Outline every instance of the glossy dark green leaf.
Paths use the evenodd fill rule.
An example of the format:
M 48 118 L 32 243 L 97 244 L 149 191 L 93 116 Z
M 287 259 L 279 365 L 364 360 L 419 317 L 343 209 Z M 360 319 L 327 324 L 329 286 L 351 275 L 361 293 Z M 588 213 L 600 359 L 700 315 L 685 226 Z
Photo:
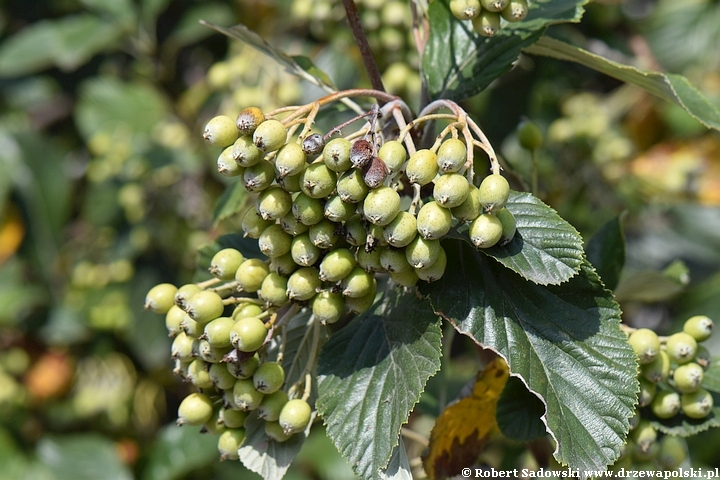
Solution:
M 321 352 L 318 370 L 318 391 L 317 410 L 323 418 L 329 436 L 342 455 L 347 459 L 361 478 L 376 478 L 380 470 L 386 468 L 394 448 L 398 445 L 400 428 L 407 421 L 410 411 L 418 401 L 427 381 L 440 367 L 441 334 L 439 318 L 434 314 L 427 301 L 421 301 L 414 293 L 397 290 L 385 292 L 385 297 L 367 312 L 355 318 L 345 327 L 332 335 Z
M 545 412 L 545 407 L 542 401 L 535 395 L 529 391 L 520 378 L 510 375 L 497 403 L 496 420 L 502 434 L 516 441 L 529 441 L 545 435 L 546 430 L 541 418 Z
M 620 277 L 620 273 L 625 263 L 625 237 L 622 225 L 624 214 L 622 214 L 617 217 L 605 223 L 590 239 L 585 248 L 586 255 L 589 262 L 595 267 L 596 271 L 602 280 L 606 288 L 612 291 L 616 288 Z
M 109 439 L 98 434 L 74 434 L 61 436 L 43 436 L 37 444 L 37 456 L 42 463 L 52 470 L 57 480 L 132 480 L 133 476 L 128 467 L 121 462 L 115 443 Z
M 429 4 L 430 36 L 422 58 L 423 70 L 431 99 L 445 98 L 455 100 L 461 100 L 476 94 L 487 87 L 490 83 L 509 70 L 520 54 L 521 50 L 538 40 L 550 24 L 565 22 L 578 22 L 582 16 L 585 0 L 551 0 L 530 2 L 530 8 L 527 18 L 523 21 L 505 26 L 493 37 L 489 38 L 480 36 L 474 31 L 470 21 L 461 21 L 452 16 L 448 6 L 448 0 L 436 0 Z
M 160 430 L 147 456 L 147 462 L 142 471 L 141 479 L 146 480 L 171 480 L 181 478 L 191 471 L 219 460 L 219 454 L 217 448 L 217 436 L 200 434 L 198 427 L 167 425 Z
M 421 289 L 429 296 L 436 312 L 453 323 L 458 331 L 468 336 L 480 345 L 493 350 L 506 359 L 512 374 L 521 376 L 529 389 L 540 397 L 546 405 L 545 420 L 548 431 L 557 443 L 555 459 L 574 468 L 587 469 L 603 469 L 617 460 L 629 428 L 629 419 L 633 413 L 638 385 L 636 378 L 637 361 L 620 328 L 620 310 L 611 293 L 605 289 L 591 266 L 584 261 L 580 273 L 561 286 L 542 286 L 529 282 L 489 257 L 481 254 L 467 244 L 449 240 L 445 248 L 448 258 L 448 267 L 442 279 Z
M 221 221 L 231 217 L 239 212 L 245 204 L 247 192 L 242 182 L 237 181 L 227 186 L 215 204 L 213 211 L 213 220 L 216 224 Z

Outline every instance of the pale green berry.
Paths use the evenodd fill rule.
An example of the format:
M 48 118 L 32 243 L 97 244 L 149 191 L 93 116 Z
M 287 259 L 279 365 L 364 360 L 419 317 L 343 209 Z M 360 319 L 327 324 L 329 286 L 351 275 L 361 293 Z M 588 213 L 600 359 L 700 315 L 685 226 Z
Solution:
M 638 362 L 642 365 L 652 362 L 660 352 L 660 342 L 656 332 L 646 328 L 642 328 L 632 332 L 628 338 L 628 343 L 630 344 L 638 358 Z
M 281 218 L 290 212 L 292 205 L 292 199 L 289 193 L 278 186 L 271 186 L 260 193 L 256 201 L 256 208 L 262 218 L 266 220 L 276 220 Z
M 503 208 L 496 213 L 496 216 L 500 221 L 502 225 L 502 235 L 497 245 L 504 246 L 511 242 L 515 235 L 517 230 L 517 224 L 514 216 L 507 208 Z
M 509 4 L 509 0 L 480 0 L 482 7 L 487 10 L 491 12 L 500 12 Z
M 402 143 L 396 140 L 392 140 L 384 143 L 377 153 L 378 157 L 383 160 L 389 172 L 392 173 L 400 171 L 407 158 L 407 153 Z
M 439 240 L 427 240 L 418 235 L 405 249 L 406 258 L 412 267 L 420 269 L 427 268 L 433 265 L 439 257 L 441 248 Z
M 379 246 L 388 246 L 383 234 L 383 226 L 374 224 L 370 224 L 367 230 L 368 234 L 367 241 L 365 248 L 366 250 L 370 248 L 375 248 Z
M 236 379 L 228 370 L 226 364 L 217 362 L 219 363 L 211 363 L 208 373 L 212 383 L 215 388 L 222 390 L 230 389 L 234 386 Z
M 286 192 L 293 193 L 300 192 L 301 188 L 300 183 L 302 172 L 295 175 L 289 175 L 282 177 L 276 178 L 277 184 L 281 186 Z
M 248 415 L 248 413 L 240 410 L 225 408 L 219 410 L 218 421 L 223 423 L 227 428 L 231 429 L 235 429 L 240 428 L 244 426 L 244 422 Z
M 512 23 L 520 21 L 524 19 L 527 15 L 528 11 L 528 7 L 527 0 L 510 0 L 508 4 L 501 12 L 502 17 L 507 21 Z
M 235 378 L 242 379 L 246 379 L 251 378 L 253 374 L 259 365 L 259 357 L 257 353 L 238 361 L 227 363 L 227 369 Z
M 297 236 L 292 240 L 292 244 L 290 252 L 293 260 L 296 264 L 305 267 L 309 267 L 315 264 L 319 259 L 322 253 L 321 249 L 316 246 L 311 240 L 309 234 L 305 233 Z
M 204 328 L 204 337 L 210 345 L 215 348 L 226 348 L 231 346 L 230 337 L 230 332 L 235 323 L 235 319 L 228 317 L 220 317 L 206 324 Z
M 527 120 L 520 123 L 517 130 L 518 140 L 521 146 L 526 149 L 531 151 L 536 150 L 543 144 L 543 138 L 539 128 L 532 122 Z M 502 13 L 500 14 L 504 16 L 506 14 Z
M 336 186 L 338 195 L 343 201 L 354 204 L 363 201 L 370 190 L 363 179 L 361 171 L 357 169 L 352 169 L 341 176 L 337 182 Z
M 638 406 L 643 407 L 650 405 L 655 396 L 657 389 L 656 383 L 650 382 L 644 378 L 640 378 L 639 381 L 640 387 L 640 391 L 638 395 Z
M 327 219 L 333 222 L 341 222 L 345 221 L 355 214 L 356 210 L 356 205 L 342 200 L 339 195 L 337 195 L 330 198 L 326 203 L 324 209 L 324 214 Z
M 472 242 L 477 248 L 490 248 L 499 242 L 502 237 L 502 224 L 498 218 L 494 215 L 486 213 L 479 216 L 470 224 L 469 234 Z
M 383 236 L 386 242 L 391 246 L 399 248 L 408 245 L 415 237 L 418 231 L 416 218 L 411 213 L 404 211 L 400 211 L 394 220 L 383 228 Z
M 265 394 L 270 394 L 280 389 L 284 383 L 285 377 L 285 372 L 282 366 L 276 362 L 264 362 L 266 363 L 261 363 L 253 375 L 253 382 L 256 390 Z
M 481 204 L 486 212 L 496 212 L 501 209 L 506 205 L 510 191 L 509 185 L 506 179 L 501 175 L 491 174 L 484 178 L 479 188 L 479 196 Z
M 197 426 L 208 422 L 213 417 L 213 405 L 210 397 L 202 393 L 190 393 L 181 403 L 178 409 L 178 416 L 177 423 L 179 426 L 184 425 L 192 425 Z
M 681 410 L 681 403 L 680 396 L 676 392 L 668 390 L 662 390 L 657 393 L 650 406 L 653 413 L 659 418 L 668 419 L 676 415 Z
M 197 346 L 197 355 L 204 361 L 210 364 L 222 362 L 225 355 L 229 353 L 232 347 L 227 347 L 217 348 L 210 345 L 208 341 L 204 339 L 199 339 Z
M 406 175 L 411 183 L 416 183 L 421 185 L 425 185 L 429 183 L 434 179 L 438 172 L 437 155 L 433 152 L 427 149 L 417 150 L 409 159 L 405 171 Z
M 337 174 L 331 170 L 323 163 L 319 162 L 309 165 L 302 173 L 300 179 L 301 183 L 300 185 L 302 192 L 312 198 L 321 199 L 328 197 L 335 189 L 337 181 Z
M 697 349 L 697 342 L 692 336 L 684 332 L 680 332 L 669 336 L 666 342 L 666 350 L 671 360 L 679 364 L 684 364 L 689 362 L 694 359 Z
M 453 16 L 459 20 L 471 20 L 480 14 L 481 8 L 480 0 L 451 0 L 449 3 L 450 10 Z
M 657 439 L 657 431 L 648 420 L 642 419 L 639 423 L 637 427 L 632 431 L 630 436 L 633 442 L 643 451 L 648 451 L 651 445 L 655 443 Z
M 352 143 L 344 138 L 335 138 L 328 142 L 323 149 L 323 161 L 326 166 L 333 171 L 338 172 L 344 172 L 350 169 L 352 165 L 350 161 L 350 150 L 352 146 Z
M 195 293 L 187 302 L 187 314 L 195 321 L 199 323 L 204 324 L 221 316 L 224 310 L 224 305 L 221 297 L 215 292 L 208 290 Z
M 279 149 L 285 144 L 287 135 L 287 129 L 280 121 L 273 119 L 268 119 L 258 125 L 253 134 L 253 142 L 259 149 L 265 152 L 272 152 Z
M 240 111 L 236 119 L 236 127 L 243 135 L 252 135 L 259 125 L 265 121 L 265 117 L 262 111 L 257 107 L 247 107 Z
M 299 144 L 295 143 L 288 143 L 279 150 L 275 158 L 275 169 L 280 177 L 285 177 L 289 175 L 297 175 L 303 172 L 307 164 L 306 159 L 306 155 Z
M 326 250 L 331 248 L 337 241 L 339 237 L 339 225 L 326 219 L 325 219 L 320 222 L 311 226 L 309 230 L 309 237 L 313 244 L 319 248 Z
M 245 317 L 237 320 L 230 331 L 230 339 L 233 346 L 241 352 L 253 352 L 258 350 L 265 342 L 267 335 L 267 329 L 265 324 L 258 317 Z
M 345 301 L 343 295 L 326 291 L 324 291 L 317 294 L 312 300 L 311 305 L 312 311 L 318 321 L 319 320 L 322 324 L 331 324 L 337 322 L 342 315 L 345 304 Z
M 439 280 L 444 274 L 447 264 L 447 257 L 445 252 L 441 245 L 439 254 L 435 262 L 430 266 L 422 269 L 416 268 L 415 271 L 419 279 L 430 283 Z
M 166 314 L 175 303 L 174 299 L 178 289 L 176 286 L 168 283 L 163 283 L 155 286 L 150 289 L 147 294 L 145 300 L 144 308 L 160 314 Z
M 241 428 L 236 429 L 230 429 L 223 432 L 218 439 L 218 452 L 219 450 L 221 460 L 239 460 L 238 450 L 245 440 L 246 436 L 245 429 Z
M 232 147 L 232 157 L 239 166 L 247 168 L 257 164 L 263 159 L 264 153 L 255 146 L 250 136 L 244 135 L 238 138 L 234 143 Z
M 243 181 L 246 190 L 250 192 L 259 192 L 269 187 L 275 179 L 274 174 L 274 166 L 268 161 L 263 160 L 255 165 L 246 168 L 243 174 Z
M 374 288 L 375 280 L 373 276 L 357 265 L 341 282 L 342 294 L 348 297 L 358 298 L 366 295 Z
M 411 268 L 401 272 L 391 272 L 390 277 L 397 285 L 405 287 L 410 287 L 415 285 L 419 279 L 415 269 Z
M 706 370 L 710 365 L 712 356 L 708 348 L 703 345 L 698 345 L 694 361 Z
M 302 223 L 297 220 L 292 213 L 289 213 L 280 219 L 280 225 L 283 231 L 293 236 L 294 237 L 303 234 L 309 230 L 309 226 Z
M 282 409 L 278 420 L 280 425 L 285 433 L 289 434 L 301 432 L 305 429 L 310 422 L 312 411 L 311 407 L 305 400 L 299 399 L 292 399 L 287 402 Z
M 480 201 L 480 193 L 478 188 L 472 185 L 469 185 L 469 191 L 467 197 L 463 203 L 451 209 L 452 215 L 459 220 L 464 222 L 473 220 L 480 216 L 483 212 L 483 207 Z
M 292 437 L 293 433 L 286 434 L 283 430 L 278 421 L 271 422 L 267 421 L 268 422 L 264 422 L 264 427 L 266 435 L 271 439 L 276 442 L 281 443 L 286 441 Z
M 443 207 L 447 208 L 451 208 L 459 206 L 465 201 L 470 191 L 470 186 L 466 177 L 457 173 L 449 173 L 441 175 L 435 179 L 433 192 L 433 196 L 436 202 Z
M 273 224 L 273 222 L 262 218 L 255 208 L 251 208 L 244 214 L 241 225 L 245 237 L 249 237 L 254 239 L 258 239 L 263 231 L 269 226 Z
M 404 248 L 398 249 L 390 247 L 380 249 L 380 263 L 383 269 L 390 273 L 398 273 L 413 270 L 406 257 Z
M 199 338 L 203 333 L 204 323 L 200 323 L 193 320 L 190 316 L 186 314 L 180 323 L 180 328 L 189 336 L 195 338 Z
M 202 389 L 208 389 L 214 387 L 208 371 L 209 365 L 201 359 L 194 359 L 189 366 L 187 374 L 187 379 L 196 387 Z
M 376 225 L 384 226 L 390 223 L 396 217 L 400 210 L 400 196 L 392 187 L 382 186 L 368 193 L 363 203 L 363 212 L 366 219 Z
M 258 418 L 265 420 L 267 422 L 276 422 L 279 418 L 280 412 L 289 399 L 287 393 L 282 390 L 278 390 L 270 394 L 266 394 L 257 410 Z
M 217 278 L 226 281 L 234 279 L 236 271 L 244 260 L 243 255 L 237 250 L 233 248 L 226 248 L 219 251 L 212 257 L 209 272 Z
M 224 149 L 218 157 L 216 163 L 218 173 L 219 173 L 227 177 L 233 177 L 241 175 L 244 173 L 244 167 L 240 166 L 235 160 L 233 156 L 233 147 L 231 146 Z
M 187 284 L 180 287 L 175 294 L 173 300 L 176 305 L 183 310 L 186 310 L 187 306 L 187 301 L 189 298 L 202 290 L 200 287 L 195 284 Z
M 679 436 L 665 435 L 660 439 L 660 449 L 657 456 L 657 460 L 661 467 L 667 470 L 675 470 L 684 462 L 687 457 L 687 444 L 685 440 Z
M 213 145 L 224 148 L 232 145 L 238 137 L 239 132 L 238 131 L 234 120 L 227 116 L 223 115 L 213 117 L 206 125 L 202 137 Z
M 287 278 L 272 271 L 264 280 L 260 289 L 258 292 L 258 296 L 268 304 L 277 307 L 281 307 L 285 305 L 289 302 L 286 291 L 287 289 Z
M 383 249 L 381 248 L 375 248 L 368 250 L 361 248 L 356 253 L 357 264 L 368 272 L 384 272 L 385 270 L 380 261 L 380 256 Z
M 174 359 L 188 361 L 192 359 L 197 339 L 189 336 L 182 330 L 173 340 L 171 347 L 171 357 Z
M 180 323 L 186 314 L 183 310 L 176 305 L 172 305 L 166 314 L 165 321 L 166 328 L 170 337 L 174 337 L 178 335 L 182 330 L 180 326 Z
M 297 270 L 288 278 L 288 295 L 291 300 L 298 301 L 305 301 L 309 300 L 315 295 L 323 283 L 320 279 L 318 270 L 311 267 L 305 267 Z
M 452 216 L 450 210 L 441 206 L 436 202 L 427 202 L 419 211 L 417 217 L 417 230 L 422 237 L 427 240 L 440 239 L 448 233 L 452 225 Z
M 299 193 L 293 201 L 292 212 L 294 216 L 299 222 L 309 226 L 313 225 L 324 219 L 324 208 L 322 202 L 318 199 L 308 196 L 304 193 Z
M 375 301 L 377 290 L 377 282 L 373 282 L 373 288 L 366 295 L 357 298 L 349 297 L 345 297 L 345 307 L 348 312 L 356 314 L 361 314 L 371 308 Z
M 233 388 L 233 400 L 240 410 L 247 411 L 252 411 L 257 409 L 260 405 L 264 397 L 263 393 L 256 390 L 252 379 L 248 378 L 249 379 L 237 379 Z
M 694 362 L 690 362 L 676 368 L 673 374 L 673 380 L 677 389 L 682 393 L 690 393 L 700 389 L 704 378 L 704 371 L 701 366 Z
M 345 238 L 348 243 L 353 246 L 360 246 L 365 245 L 367 238 L 367 232 L 364 225 L 364 222 L 360 214 L 355 214 L 345 222 Z
M 644 378 L 654 383 L 664 382 L 669 377 L 670 371 L 670 359 L 665 351 L 660 350 L 653 361 L 645 364 L 641 364 L 641 373 Z
M 272 271 L 277 273 L 283 276 L 288 276 L 298 268 L 298 264 L 294 260 L 291 252 L 287 253 L 287 254 L 277 257 L 272 258 L 269 266 Z
M 694 419 L 702 419 L 707 417 L 712 410 L 714 403 L 712 395 L 706 389 L 700 389 L 691 393 L 684 393 L 681 398 L 681 404 L 682 412 L 688 417 Z
M 232 318 L 235 320 L 246 317 L 259 316 L 264 312 L 263 308 L 259 305 L 254 303 L 245 303 L 245 302 L 237 305 L 233 311 Z
M 709 317 L 703 315 L 693 316 L 684 322 L 683 331 L 693 337 L 697 342 L 701 342 L 707 339 L 711 336 L 713 327 L 713 322 Z
M 467 148 L 465 142 L 456 138 L 452 138 L 444 141 L 440 146 L 437 152 L 437 163 L 439 168 L 442 172 L 449 173 L 456 172 L 463 167 L 467 160 Z M 473 2 L 477 2 L 479 0 L 472 0 Z M 478 7 L 477 13 L 479 13 L 479 9 Z M 463 0 L 465 3 L 467 0 Z
M 270 272 L 268 265 L 263 260 L 252 258 L 244 261 L 238 269 L 235 278 L 238 283 L 238 289 L 246 292 L 253 293 L 260 289 L 265 278 Z
M 479 15 L 472 19 L 472 24 L 475 31 L 481 36 L 490 37 L 494 36 L 500 28 L 500 14 L 496 12 L 493 12 L 483 9 Z
M 350 273 L 356 264 L 354 256 L 348 249 L 343 248 L 339 248 L 329 252 L 323 259 L 319 267 L 319 276 L 320 280 L 334 283 L 339 281 Z
M 277 224 L 273 224 L 265 229 L 260 236 L 258 240 L 258 247 L 263 254 L 271 258 L 283 255 L 289 252 L 291 248 L 291 244 L 293 240 L 293 236 L 283 231 L 281 226 Z

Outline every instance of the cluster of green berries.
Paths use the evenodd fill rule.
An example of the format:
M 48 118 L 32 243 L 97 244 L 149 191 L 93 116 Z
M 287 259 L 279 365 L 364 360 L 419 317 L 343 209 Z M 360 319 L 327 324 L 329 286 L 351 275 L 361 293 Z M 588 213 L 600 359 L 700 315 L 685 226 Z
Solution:
M 521 21 L 527 16 L 528 10 L 528 4 L 526 0 L 451 0 L 449 4 L 450 10 L 453 16 L 459 20 L 463 21 L 468 20 L 472 22 L 473 29 L 479 34 L 483 36 L 490 37 L 494 36 L 503 25 L 503 21 L 512 23 Z
M 626 470 L 646 470 L 654 471 L 659 469 L 670 470 L 677 470 L 688 457 L 688 447 L 684 438 L 676 436 L 658 433 L 649 420 L 636 416 L 627 442 L 623 449 L 620 457 L 612 467 L 613 471 Z

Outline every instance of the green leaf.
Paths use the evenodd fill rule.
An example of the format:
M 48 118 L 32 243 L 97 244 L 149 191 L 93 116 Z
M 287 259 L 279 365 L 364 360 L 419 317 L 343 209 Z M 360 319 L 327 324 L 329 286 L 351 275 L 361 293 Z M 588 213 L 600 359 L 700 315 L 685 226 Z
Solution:
M 709 367 L 705 370 L 703 379 L 702 388 L 714 392 L 720 393 L 720 356 L 714 356 L 711 360 Z
M 210 22 L 225 26 L 232 24 L 235 19 L 235 15 L 232 8 L 228 5 L 224 3 L 212 3 L 206 2 L 191 7 L 186 10 L 178 24 L 170 36 L 166 41 L 172 43 L 175 48 L 188 45 L 198 41 L 211 35 L 213 32 L 201 24 L 201 20 Z
M 680 75 L 643 70 L 618 63 L 561 41 L 547 37 L 543 37 L 535 44 L 525 49 L 526 53 L 575 62 L 627 83 L 635 85 L 659 97 L 682 107 L 694 118 L 710 129 L 720 130 L 720 111 L 711 103 L 684 77 Z
M 210 435 L 200 435 L 199 428 L 187 427 L 179 427 L 175 425 L 167 425 L 159 431 L 147 457 L 147 462 L 142 471 L 142 480 L 171 480 L 185 477 L 187 473 L 216 461 L 219 457 L 217 446 L 217 437 Z
M 239 212 L 242 208 L 244 206 L 247 195 L 247 191 L 241 181 L 237 181 L 232 184 L 227 186 L 215 204 L 213 211 L 213 221 L 216 225 L 221 221 L 231 217 Z
M 659 431 L 669 435 L 685 437 L 689 437 L 712 428 L 720 426 L 720 394 L 716 391 L 711 391 L 714 403 L 714 406 L 708 416 L 702 419 L 692 419 L 687 417 L 681 413 L 669 419 L 660 419 L 654 416 L 650 409 L 643 409 L 642 413 L 643 417 L 649 419 L 652 425 Z
M 131 0 L 81 0 L 81 3 L 88 8 L 99 13 L 107 13 L 124 26 L 128 27 L 132 27 L 136 19 L 135 8 Z
M 33 308 L 44 303 L 43 297 L 45 296 L 43 289 L 27 280 L 25 265 L 16 257 L 11 257 L 0 264 L 0 303 L 3 307 L 0 311 L 0 326 L 21 324 L 31 312 Z
M 155 25 L 157 18 L 167 7 L 171 0 L 141 0 L 140 4 L 141 10 L 141 16 L 144 22 L 149 25 Z
M 530 441 L 545 435 L 545 426 L 541 419 L 545 412 L 545 407 L 542 401 L 534 394 L 530 392 L 519 377 L 510 376 L 501 394 L 497 404 L 496 419 L 499 428 L 503 435 L 517 441 Z
M 446 98 L 454 100 L 461 100 L 474 95 L 484 89 L 493 81 L 509 70 L 520 54 L 522 49 L 537 41 L 549 25 L 564 22 L 579 22 L 586 0 L 550 0 L 531 2 L 527 18 L 521 22 L 506 25 L 492 38 L 482 37 L 474 31 L 470 21 L 458 21 L 451 13 L 448 6 L 448 0 L 436 0 L 429 4 L 430 36 L 422 58 L 422 66 L 431 99 Z
M 617 459 L 629 428 L 628 420 L 633 414 L 638 386 L 636 376 L 637 360 L 619 327 L 621 310 L 589 264 L 584 262 L 578 275 L 562 286 L 542 286 L 529 282 L 465 243 L 455 242 L 447 248 L 448 264 L 443 278 L 421 289 L 429 296 L 436 312 L 454 324 L 456 329 L 484 347 L 492 349 L 506 359 L 513 375 L 520 375 L 531 392 L 538 395 L 546 404 L 544 419 L 548 431 L 556 440 L 555 458 L 562 463 L 581 469 L 603 469 Z
M 661 272 L 660 271 L 648 270 L 631 273 L 622 276 L 615 290 L 616 298 L 618 302 L 634 301 L 640 302 L 651 303 L 669 300 L 684 291 L 689 282 L 689 276 L 687 272 L 677 272 L 677 265 L 685 266 L 681 263 L 674 262 L 669 268 Z
M 345 327 L 332 335 L 321 352 L 318 369 L 318 398 L 316 404 L 318 412 L 323 418 L 329 436 L 342 455 L 349 460 L 355 472 L 363 478 L 375 478 L 380 470 L 386 467 L 393 451 L 398 443 L 401 426 L 407 421 L 410 411 L 418 401 L 427 381 L 440 367 L 441 335 L 440 320 L 432 311 L 428 302 L 419 300 L 414 293 L 396 289 L 386 292 L 370 311 L 356 317 Z
M 285 475 L 293 460 L 300 450 L 307 436 L 309 427 L 305 432 L 294 434 L 286 442 L 277 442 L 270 439 L 265 432 L 265 421 L 258 418 L 256 412 L 252 412 L 245 421 L 246 438 L 244 443 L 238 451 L 240 460 L 247 469 L 259 474 L 266 480 L 279 480 Z
M 625 263 L 625 237 L 622 225 L 624 213 L 605 223 L 595 234 L 589 241 L 585 249 L 588 261 L 593 265 L 603 282 L 606 288 L 612 291 L 616 288 L 620 277 L 620 273 Z
M 116 446 L 111 440 L 98 434 L 74 434 L 76 435 L 53 436 L 43 436 L 37 446 L 37 456 L 42 463 L 51 469 L 58 480 L 131 480 L 133 477 L 131 472 L 120 460 Z
M 583 241 L 576 229 L 540 200 L 528 193 L 511 192 L 506 208 L 512 212 L 517 222 L 517 233 L 511 242 L 504 246 L 495 246 L 481 251 L 532 282 L 542 285 L 563 283 L 579 272 L 584 256 Z M 464 226 L 457 232 L 452 233 L 452 237 L 471 243 Z
M 115 23 L 107 22 L 92 14 L 79 14 L 54 20 L 42 20 L 27 27 L 5 41 L 0 47 L 0 77 L 14 77 L 32 73 L 56 66 L 65 71 L 72 71 L 87 62 L 97 53 L 115 47 L 122 33 L 122 29 Z

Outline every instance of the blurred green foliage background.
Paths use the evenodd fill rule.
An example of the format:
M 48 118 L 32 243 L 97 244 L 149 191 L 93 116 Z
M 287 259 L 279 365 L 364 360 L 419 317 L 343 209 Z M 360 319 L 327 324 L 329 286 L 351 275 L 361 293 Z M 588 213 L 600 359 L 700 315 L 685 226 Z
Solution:
M 341 89 L 368 85 L 339 1 L 279 0 L 194 1 L 190 0 L 5 0 L 0 9 L 0 479 L 109 479 L 252 478 L 237 462 L 218 463 L 215 438 L 173 426 L 178 403 L 190 390 L 170 374 L 169 341 L 162 320 L 142 310 L 144 294 L 159 282 L 187 283 L 197 276 L 197 250 L 224 233 L 238 231 L 235 215 L 213 224 L 213 210 L 228 181 L 213 171 L 217 152 L 203 143 L 199 133 L 209 117 L 254 105 L 265 110 L 314 100 L 320 91 L 287 74 L 261 53 L 226 39 L 198 23 L 200 18 L 222 26 L 245 23 L 275 46 L 310 57 Z M 628 241 L 627 262 L 617 293 L 628 323 L 671 333 L 692 313 L 720 319 L 720 140 L 680 110 L 584 68 L 525 56 L 501 81 L 465 104 L 503 154 L 507 173 L 517 189 L 530 184 L 531 160 L 519 147 L 513 131 L 523 115 L 534 119 L 547 135 L 539 158 L 540 196 L 588 237 L 624 210 Z M 582 25 L 554 27 L 554 34 L 584 42 L 611 58 L 684 74 L 714 102 L 720 101 L 719 2 L 707 0 L 607 1 L 591 3 Z M 387 88 L 417 105 L 420 88 L 408 1 L 358 1 Z M 315 429 L 288 478 L 352 478 L 351 471 L 319 429 Z M 432 398 L 452 398 L 474 371 L 459 361 L 441 382 L 431 381 L 419 411 L 430 419 L 437 415 Z M 691 439 L 693 464 L 719 466 L 713 447 L 720 439 L 714 431 Z M 459 339 L 452 358 L 474 364 L 471 348 Z M 720 345 L 709 346 L 717 356 Z

